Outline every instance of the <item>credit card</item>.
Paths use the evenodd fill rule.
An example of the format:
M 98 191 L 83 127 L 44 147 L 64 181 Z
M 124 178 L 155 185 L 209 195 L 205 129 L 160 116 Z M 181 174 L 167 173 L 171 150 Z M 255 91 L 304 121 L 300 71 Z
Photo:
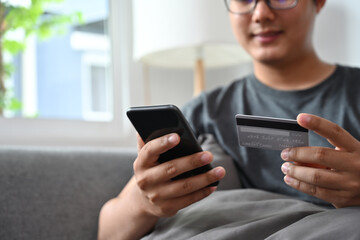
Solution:
M 238 134 L 239 144 L 242 146 L 247 147 L 267 149 L 278 150 L 282 150 L 286 148 L 292 147 L 309 146 L 309 131 L 298 124 L 296 120 L 279 118 L 275 118 L 258 116 L 237 114 L 236 119 Z

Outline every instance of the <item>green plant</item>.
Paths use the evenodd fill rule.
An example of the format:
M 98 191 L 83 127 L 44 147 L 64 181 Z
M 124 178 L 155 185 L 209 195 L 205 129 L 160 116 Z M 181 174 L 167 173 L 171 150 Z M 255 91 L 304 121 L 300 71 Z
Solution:
M 0 51 L 0 115 L 2 115 L 4 109 L 8 109 L 15 110 L 21 108 L 21 103 L 16 99 L 8 97 L 8 93 L 12 89 L 7 89 L 5 82 L 15 70 L 12 64 L 4 61 L 4 54 L 9 54 L 10 56 L 14 56 L 25 49 L 28 37 L 34 34 L 41 39 L 46 39 L 58 34 L 64 34 L 71 23 L 83 23 L 82 14 L 78 12 L 67 14 L 55 14 L 44 11 L 47 4 L 54 4 L 63 2 L 65 0 L 29 0 L 27 6 L 11 3 L 20 1 L 0 0 L 0 40 L 1 44 Z M 11 39 L 8 37 L 10 32 L 14 32 L 15 31 L 21 31 L 24 37 L 21 39 Z

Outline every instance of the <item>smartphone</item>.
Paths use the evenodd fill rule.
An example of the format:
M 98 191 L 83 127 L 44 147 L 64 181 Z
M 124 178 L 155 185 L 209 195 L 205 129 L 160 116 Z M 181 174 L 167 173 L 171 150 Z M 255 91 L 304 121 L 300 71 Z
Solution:
M 155 106 L 150 106 L 132 107 L 127 110 L 127 115 L 136 130 L 144 142 L 146 143 L 154 139 L 170 133 L 177 133 L 180 137 L 180 142 L 178 145 L 159 156 L 158 162 L 161 163 L 171 160 L 203 151 L 194 134 L 190 126 L 180 110 L 174 105 L 157 105 Z M 206 172 L 213 168 L 209 164 L 182 174 L 172 179 L 174 180 L 184 178 L 185 178 Z M 210 186 L 216 186 L 219 182 L 215 182 Z

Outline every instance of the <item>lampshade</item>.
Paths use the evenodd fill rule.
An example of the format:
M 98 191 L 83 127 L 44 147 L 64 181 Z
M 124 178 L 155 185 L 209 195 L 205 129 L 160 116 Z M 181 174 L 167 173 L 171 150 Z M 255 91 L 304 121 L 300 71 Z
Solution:
M 146 64 L 144 65 L 172 68 L 194 68 L 194 95 L 197 95 L 205 89 L 205 79 L 204 68 L 222 67 L 239 64 L 250 61 L 250 57 L 236 41 L 232 33 L 226 8 L 222 0 L 133 0 L 133 24 L 134 44 L 133 55 L 135 60 L 140 60 Z M 148 85 L 146 80 L 143 84 Z
M 219 0 L 133 0 L 134 46 L 134 60 L 140 60 L 153 66 L 180 68 L 194 68 L 195 61 L 200 58 L 204 60 L 205 68 L 220 67 L 239 64 L 244 62 L 250 61 L 250 57 L 239 45 L 236 41 L 232 33 L 225 5 L 223 1 Z

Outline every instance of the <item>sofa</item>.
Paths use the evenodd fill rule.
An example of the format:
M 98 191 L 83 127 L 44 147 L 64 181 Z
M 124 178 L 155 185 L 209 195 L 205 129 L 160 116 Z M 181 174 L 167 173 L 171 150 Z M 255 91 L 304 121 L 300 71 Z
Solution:
M 103 204 L 109 199 L 116 196 L 132 175 L 132 163 L 137 155 L 134 149 L 105 149 L 81 148 L 17 147 L 0 147 L 0 184 L 1 188 L 0 203 L 0 239 L 95 239 L 97 235 L 98 214 Z
M 133 174 L 132 165 L 137 155 L 136 148 L 80 148 L 58 147 L 27 147 L 1 146 L 0 151 L 0 239 L 33 239 L 40 240 L 65 239 L 88 240 L 97 238 L 98 217 L 102 205 L 108 200 L 118 195 L 121 190 Z M 219 189 L 227 189 L 240 186 L 238 180 L 229 178 L 235 174 L 231 174 L 219 184 Z M 235 171 L 230 158 L 223 158 L 221 162 L 230 171 Z M 219 155 L 220 149 L 213 149 L 213 153 Z M 216 160 L 218 166 L 220 161 Z
M 104 203 L 118 194 L 133 174 L 132 165 L 137 155 L 136 149 L 118 148 L 15 147 L 0 146 L 0 239 L 54 240 L 61 239 L 89 240 L 97 238 L 99 212 Z M 359 239 L 360 231 L 357 224 L 360 220 L 360 207 L 354 207 L 339 209 L 326 208 L 279 194 L 256 189 L 242 189 L 233 160 L 209 137 L 202 141 L 203 150 L 211 150 L 214 156 L 213 166 L 223 165 L 228 173 L 220 182 L 217 191 L 205 199 L 182 210 L 173 217 L 160 220 L 153 231 L 143 239 L 306 239 Z

